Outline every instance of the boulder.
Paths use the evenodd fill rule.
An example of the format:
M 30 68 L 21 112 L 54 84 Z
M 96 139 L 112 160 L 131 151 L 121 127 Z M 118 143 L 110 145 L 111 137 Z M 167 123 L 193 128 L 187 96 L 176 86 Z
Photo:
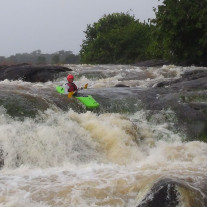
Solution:
M 117 84 L 113 87 L 129 87 L 129 86 L 122 84 Z
M 158 180 L 152 187 L 147 194 L 141 201 L 137 206 L 138 207 L 171 207 L 184 206 L 188 206 L 187 204 L 190 199 L 191 205 L 189 206 L 207 206 L 205 205 L 206 201 L 206 198 L 202 196 L 202 194 L 198 191 L 191 187 L 184 181 L 182 181 L 177 179 L 175 180 L 170 178 L 166 178 L 164 179 Z M 139 199 L 139 194 L 138 197 Z
M 60 72 L 64 72 L 71 71 L 69 68 L 60 66 L 44 65 L 33 65 L 25 64 L 21 64 L 19 65 L 15 65 L 4 67 L 0 69 L 0 81 L 2 81 L 6 79 L 11 80 L 22 80 L 28 82 L 43 82 L 52 81 Z
M 175 207 L 179 205 L 177 204 L 180 204 L 179 198 L 180 194 L 177 190 L 176 187 L 177 183 L 172 180 L 168 179 L 164 179 L 159 181 L 152 187 L 150 191 L 137 207 L 165 207 L 169 206 L 170 207 Z
M 185 72 L 179 79 L 174 80 L 170 80 L 158 83 L 155 87 L 149 90 L 155 91 L 159 95 L 155 100 L 152 96 L 150 101 L 148 100 L 142 99 L 144 102 L 146 107 L 152 109 L 156 109 L 160 110 L 161 108 L 165 109 L 170 108 L 175 112 L 177 118 L 177 122 L 174 126 L 182 130 L 189 137 L 193 139 L 200 139 L 207 142 L 207 96 L 206 92 L 207 86 L 207 70 L 203 69 L 190 71 Z

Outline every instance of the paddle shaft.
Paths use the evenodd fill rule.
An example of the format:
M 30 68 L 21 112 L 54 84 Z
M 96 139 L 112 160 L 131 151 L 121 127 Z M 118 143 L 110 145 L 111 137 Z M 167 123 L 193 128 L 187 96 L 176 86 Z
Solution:
M 76 91 L 72 91 L 68 93 L 68 98 L 71 98 L 72 97 L 75 92 L 76 94 Z M 80 88 L 82 89 L 87 89 L 88 85 L 88 83 L 84 85 L 85 86 Z

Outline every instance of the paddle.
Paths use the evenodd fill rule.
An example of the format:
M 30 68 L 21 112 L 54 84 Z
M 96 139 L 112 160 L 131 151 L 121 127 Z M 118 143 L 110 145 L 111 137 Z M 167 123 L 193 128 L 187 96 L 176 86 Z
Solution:
M 75 92 L 76 91 L 72 91 L 68 93 L 68 98 L 71 98 Z
M 88 85 L 88 84 L 89 83 L 85 84 L 86 85 L 82 88 L 87 89 Z
M 72 91 L 68 93 L 68 98 L 71 98 L 76 91 Z M 82 89 L 87 89 L 88 85 L 88 83 L 84 85 L 85 86 L 80 88 Z

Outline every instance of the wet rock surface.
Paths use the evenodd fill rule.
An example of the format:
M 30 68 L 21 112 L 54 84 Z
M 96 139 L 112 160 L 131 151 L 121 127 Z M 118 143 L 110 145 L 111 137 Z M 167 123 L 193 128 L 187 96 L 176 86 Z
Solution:
M 98 101 L 102 102 L 104 96 L 104 100 L 108 100 L 108 102 L 117 102 L 117 107 L 121 102 L 125 102 L 125 107 L 131 108 L 129 109 L 133 111 L 132 106 L 137 103 L 134 99 L 139 100 L 140 102 L 139 106 L 149 111 L 148 114 L 148 119 L 159 111 L 171 109 L 176 115 L 176 120 L 174 124 L 175 130 L 183 133 L 190 139 L 194 140 L 198 139 L 200 140 L 207 141 L 207 91 L 207 72 L 204 68 L 204 70 L 198 70 L 185 72 L 181 77 L 182 78 L 167 80 L 169 81 L 158 82 L 154 87 L 148 88 L 127 88 L 120 84 L 115 85 L 114 89 L 95 90 L 94 95 Z
M 142 201 L 137 207 L 175 207 L 179 205 L 179 197 L 180 195 L 176 188 L 177 183 L 169 179 L 165 179 L 158 182 L 152 187 L 150 191 Z
M 29 82 L 44 82 L 51 81 L 61 72 L 65 72 L 70 71 L 72 70 L 66 67 L 59 66 L 41 65 L 43 66 L 39 65 L 19 64 L 21 65 L 4 66 L 1 68 L 0 69 L 0 81 L 2 81 L 6 79 L 11 80 L 21 80 Z
M 161 105 L 164 108 L 170 107 L 177 114 L 178 120 L 177 127 L 181 129 L 187 133 L 188 137 L 195 138 L 201 137 L 206 138 L 207 120 L 207 71 L 205 70 L 201 70 L 197 71 L 192 71 L 184 73 L 179 79 L 166 82 L 161 82 L 156 85 L 160 88 L 166 89 L 166 93 L 158 92 L 159 96 L 156 100 L 155 98 L 152 105 L 150 108 L 156 108 Z M 150 89 L 156 91 L 156 87 L 155 89 Z
M 177 120 L 174 121 L 174 128 L 188 137 L 188 139 L 197 140 L 195 139 L 207 141 L 207 71 L 205 68 L 201 69 L 191 70 L 182 74 L 180 78 L 168 78 L 167 81 L 162 81 L 158 82 L 151 87 L 146 88 L 132 87 L 121 83 L 115 84 L 113 88 L 103 88 L 82 90 L 81 93 L 91 94 L 99 102 L 101 106 L 99 110 L 105 112 L 116 112 L 120 113 L 128 111 L 131 112 L 135 112 L 138 110 L 144 109 L 148 111 L 148 119 L 159 111 L 171 109 L 175 114 Z M 24 64 L 21 65 L 0 68 L 0 80 L 8 79 L 11 80 L 16 80 L 21 79 L 30 82 L 45 82 L 49 80 L 52 80 L 57 77 L 60 73 L 72 70 L 66 67 L 54 66 L 33 66 Z M 54 93 L 50 99 L 52 101 L 57 97 L 58 102 L 63 101 L 63 107 L 65 105 L 64 101 L 67 101 L 54 92 Z M 86 69 L 85 73 L 90 76 L 90 70 Z M 80 72 L 84 76 L 84 70 Z M 98 68 L 95 72 L 98 73 Z M 101 74 L 104 73 L 102 69 Z M 134 74 L 133 70 L 132 74 Z
M 138 207 L 170 207 L 185 206 L 189 206 L 189 204 L 188 200 L 185 200 L 185 195 L 190 193 L 191 197 L 190 206 L 201 206 L 205 207 L 206 205 L 205 206 L 206 199 L 203 199 L 203 196 L 197 191 L 184 183 L 183 181 L 175 180 L 169 178 L 165 178 L 158 181 L 153 185 L 147 194 L 141 201 L 137 206 Z

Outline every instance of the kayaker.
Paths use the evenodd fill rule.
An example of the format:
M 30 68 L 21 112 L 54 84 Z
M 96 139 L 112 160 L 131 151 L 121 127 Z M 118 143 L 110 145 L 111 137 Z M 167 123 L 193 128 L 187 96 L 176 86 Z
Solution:
M 74 79 L 74 76 L 71 74 L 70 73 L 67 77 L 68 84 L 67 82 L 65 85 L 65 91 L 70 92 L 76 92 L 78 89 L 75 83 L 73 83 Z

